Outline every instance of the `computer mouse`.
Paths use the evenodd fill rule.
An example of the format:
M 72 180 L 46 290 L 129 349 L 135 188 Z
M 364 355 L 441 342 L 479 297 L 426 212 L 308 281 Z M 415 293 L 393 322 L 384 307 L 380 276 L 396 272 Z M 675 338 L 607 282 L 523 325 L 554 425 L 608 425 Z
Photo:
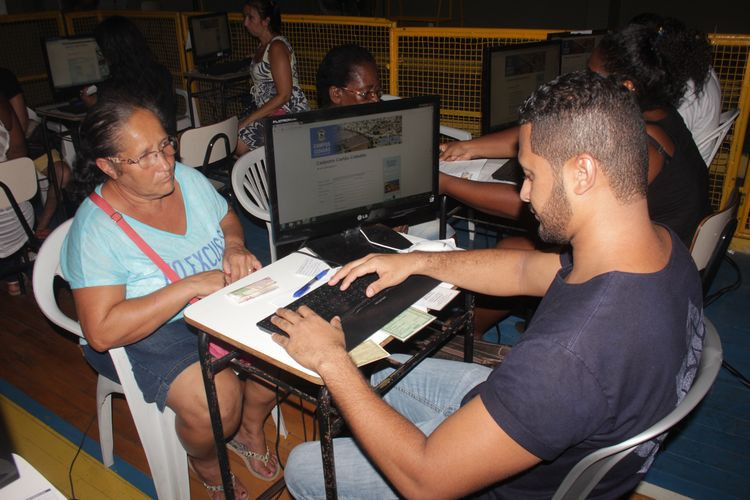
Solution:
M 96 85 L 90 85 L 85 89 L 86 94 L 90 96 L 97 93 L 98 89 Z
M 425 252 L 436 252 L 451 251 L 459 249 L 455 245 L 450 242 L 452 240 L 424 240 L 426 241 L 421 241 L 414 244 L 408 249 L 408 252 L 418 251 Z

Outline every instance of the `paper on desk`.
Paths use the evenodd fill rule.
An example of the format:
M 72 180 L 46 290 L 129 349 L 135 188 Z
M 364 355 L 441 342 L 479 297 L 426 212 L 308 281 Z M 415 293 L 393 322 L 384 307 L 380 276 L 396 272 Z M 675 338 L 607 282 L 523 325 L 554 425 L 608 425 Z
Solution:
M 474 159 L 476 160 L 456 161 L 439 161 L 439 171 L 452 176 L 474 180 L 479 179 L 481 172 L 487 161 L 486 159 Z
M 413 307 L 428 309 L 439 311 L 443 309 L 450 301 L 457 296 L 460 291 L 456 289 L 440 286 L 429 292 L 418 301 L 415 303 Z
M 394 337 L 402 341 L 405 341 L 435 319 L 435 316 L 412 307 L 410 307 L 396 317 L 383 327 L 383 330 Z
M 350 357 L 357 367 L 363 366 L 366 364 L 388 357 L 389 353 L 378 344 L 373 341 L 368 339 L 357 346 L 348 353 Z
M 306 276 L 311 278 L 316 275 L 323 270 L 331 268 L 326 263 L 319 259 L 311 258 L 306 258 L 299 267 L 296 272 L 297 276 L 298 275 Z

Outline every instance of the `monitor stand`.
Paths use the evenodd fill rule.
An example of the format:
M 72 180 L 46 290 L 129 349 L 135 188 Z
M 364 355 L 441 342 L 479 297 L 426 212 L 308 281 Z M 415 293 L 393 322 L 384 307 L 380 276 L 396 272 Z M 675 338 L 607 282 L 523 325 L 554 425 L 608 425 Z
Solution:
M 343 265 L 371 253 L 392 253 L 396 250 L 389 250 L 382 246 L 371 244 L 368 240 L 393 248 L 403 249 L 411 246 L 411 242 L 402 235 L 389 227 L 382 224 L 375 224 L 368 226 L 360 226 L 334 234 L 307 241 L 304 245 L 324 260 L 334 265 Z M 367 233 L 367 239 L 361 232 Z

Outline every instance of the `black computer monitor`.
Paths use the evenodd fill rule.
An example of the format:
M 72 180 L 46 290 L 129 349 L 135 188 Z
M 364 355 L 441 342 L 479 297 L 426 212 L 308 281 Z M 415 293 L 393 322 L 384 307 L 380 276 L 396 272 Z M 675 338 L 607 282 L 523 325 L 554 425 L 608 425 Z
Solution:
M 482 134 L 503 129 L 516 124 L 518 119 L 518 109 L 523 102 L 538 86 L 560 75 L 560 41 L 546 41 L 522 44 L 487 47 L 483 53 Z
M 561 44 L 560 67 L 560 74 L 566 74 L 575 71 L 587 69 L 589 59 L 591 54 L 600 41 L 606 34 L 607 30 L 585 30 L 583 31 L 557 32 L 547 34 L 547 40 L 559 40 Z
M 42 43 L 45 60 L 54 99 L 59 101 L 77 97 L 81 88 L 102 82 L 109 77 L 109 69 L 106 61 L 93 36 L 74 36 L 70 37 L 55 37 L 45 38 Z
M 411 220 L 424 221 L 435 218 L 438 210 L 438 161 L 439 99 L 436 95 L 341 107 L 335 107 L 266 119 L 266 165 L 268 174 L 272 234 L 276 244 L 281 245 L 344 232 L 362 226 L 407 217 Z
M 215 13 L 190 17 L 188 21 L 190 41 L 195 65 L 204 68 L 230 55 L 232 51 L 228 17 L 226 12 Z

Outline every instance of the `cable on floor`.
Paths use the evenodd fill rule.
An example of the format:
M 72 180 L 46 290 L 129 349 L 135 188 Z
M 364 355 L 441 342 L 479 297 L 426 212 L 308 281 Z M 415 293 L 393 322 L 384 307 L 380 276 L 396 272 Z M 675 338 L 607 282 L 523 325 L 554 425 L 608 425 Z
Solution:
M 90 429 L 94 422 L 97 418 L 98 413 L 95 413 L 87 426 L 84 431 L 80 441 L 76 452 L 71 462 L 68 473 L 70 488 L 71 493 L 70 500 L 77 500 L 74 491 L 73 481 L 72 476 L 72 472 L 74 464 L 81 451 L 86 437 Z

